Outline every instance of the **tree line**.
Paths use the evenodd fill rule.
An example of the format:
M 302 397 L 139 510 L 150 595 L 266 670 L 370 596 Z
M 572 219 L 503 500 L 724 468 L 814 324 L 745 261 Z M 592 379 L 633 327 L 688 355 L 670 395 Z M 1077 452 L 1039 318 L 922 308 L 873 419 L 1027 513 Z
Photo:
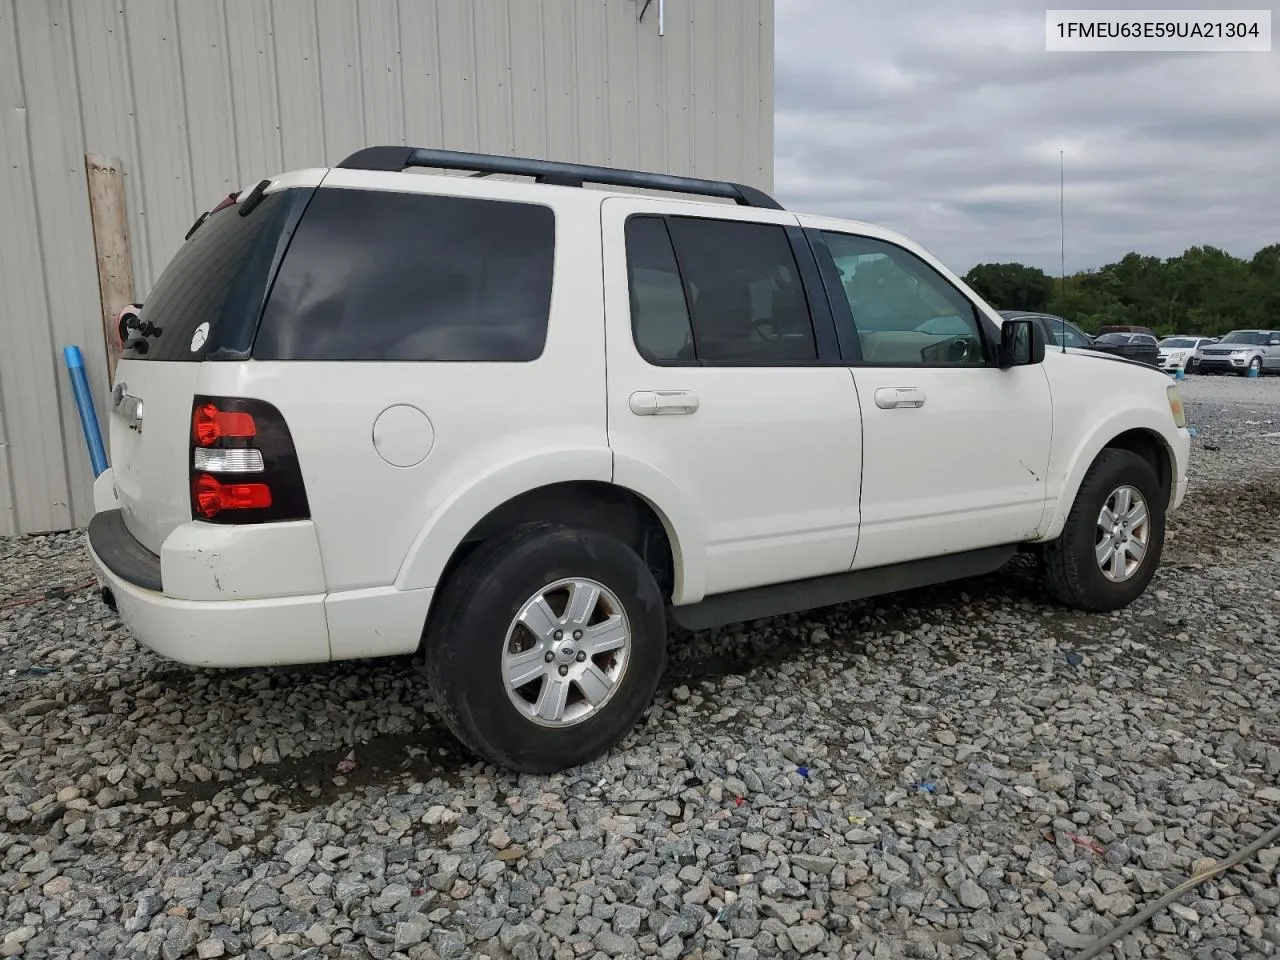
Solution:
M 987 263 L 975 265 L 963 279 L 996 309 L 1024 309 L 1064 316 L 1090 333 L 1107 324 L 1128 324 L 1148 326 L 1161 336 L 1179 334 L 1217 336 L 1239 328 L 1280 328 L 1280 242 L 1262 248 L 1248 261 L 1211 246 L 1192 247 L 1179 256 L 1166 259 L 1130 253 L 1117 262 L 1057 279 L 1038 268 L 1015 263 Z

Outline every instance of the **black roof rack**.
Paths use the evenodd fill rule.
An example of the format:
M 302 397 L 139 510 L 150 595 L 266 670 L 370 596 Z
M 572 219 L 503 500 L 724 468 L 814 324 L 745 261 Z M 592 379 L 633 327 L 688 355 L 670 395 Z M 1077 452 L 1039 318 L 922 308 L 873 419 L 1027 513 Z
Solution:
M 756 188 L 735 183 L 580 164 L 517 157 L 402 146 L 377 146 L 360 149 L 338 164 L 338 168 L 398 172 L 409 167 L 424 167 L 475 172 L 481 174 L 504 174 L 535 177 L 538 183 L 580 187 L 587 182 L 605 185 L 665 191 L 730 199 L 740 205 L 779 210 L 784 209 L 774 198 Z

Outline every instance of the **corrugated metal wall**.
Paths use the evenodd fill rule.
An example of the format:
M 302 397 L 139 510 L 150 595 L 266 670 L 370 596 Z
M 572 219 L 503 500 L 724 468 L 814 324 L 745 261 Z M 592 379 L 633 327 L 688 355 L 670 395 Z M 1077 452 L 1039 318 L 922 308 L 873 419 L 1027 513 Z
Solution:
M 637 22 L 646 0 L 0 0 L 0 478 L 0 533 L 62 529 L 85 523 L 92 512 L 90 468 L 60 348 L 76 342 L 85 352 L 101 421 L 108 389 L 84 164 L 86 152 L 123 159 L 137 296 L 144 296 L 197 214 L 228 192 L 285 169 L 331 164 L 364 145 L 402 143 L 608 164 L 737 180 L 769 190 L 773 175 L 773 0 L 665 0 L 665 36 L 658 37 L 658 0 Z

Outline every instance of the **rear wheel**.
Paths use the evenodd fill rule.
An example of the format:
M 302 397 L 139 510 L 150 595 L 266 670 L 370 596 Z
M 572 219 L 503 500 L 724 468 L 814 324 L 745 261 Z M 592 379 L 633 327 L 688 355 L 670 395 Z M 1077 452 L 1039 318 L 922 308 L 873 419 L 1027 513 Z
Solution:
M 635 724 L 652 701 L 666 658 L 666 616 L 660 589 L 642 559 L 622 541 L 588 529 L 544 524 L 522 528 L 479 547 L 454 573 L 444 587 L 428 626 L 425 648 L 427 680 L 449 728 L 470 750 L 499 765 L 519 772 L 550 773 L 596 759 L 615 745 Z
M 1060 538 L 1047 545 L 1044 554 L 1044 577 L 1047 590 L 1056 601 L 1081 610 L 1099 612 L 1115 610 L 1130 604 L 1145 591 L 1160 561 L 1165 531 L 1165 505 L 1159 481 L 1147 460 L 1127 450 L 1105 449 L 1086 473 Z

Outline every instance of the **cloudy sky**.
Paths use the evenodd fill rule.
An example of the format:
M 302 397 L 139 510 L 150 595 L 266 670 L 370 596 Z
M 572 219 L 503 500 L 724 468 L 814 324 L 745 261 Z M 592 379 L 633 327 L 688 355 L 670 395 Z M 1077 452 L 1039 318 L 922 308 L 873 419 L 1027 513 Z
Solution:
M 1019 261 L 1059 272 L 1059 149 L 1064 153 L 1066 176 L 1066 267 L 1069 272 L 1114 261 L 1130 250 L 1158 256 L 1176 255 L 1190 245 L 1211 244 L 1243 257 L 1280 238 L 1280 46 L 1268 54 L 1046 53 L 1044 5 L 1015 0 L 776 0 L 776 193 L 789 208 L 877 222 L 913 237 L 961 273 L 978 262 Z M 1274 0 L 1237 6 L 1272 10 L 1273 23 L 1280 24 Z M 1077 5 L 1098 8 L 1141 6 L 1104 2 Z M 1192 6 L 1168 0 L 1162 6 Z

